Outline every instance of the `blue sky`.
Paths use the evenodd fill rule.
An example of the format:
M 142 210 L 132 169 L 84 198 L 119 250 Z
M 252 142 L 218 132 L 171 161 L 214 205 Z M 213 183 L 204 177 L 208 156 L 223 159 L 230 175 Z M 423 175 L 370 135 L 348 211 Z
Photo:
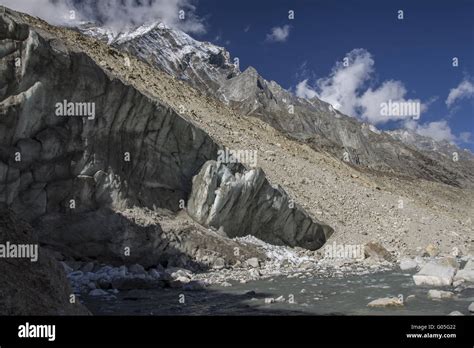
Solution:
M 386 0 L 382 1 L 370 0 L 321 1 L 317 0 L 241 0 L 237 1 L 201 0 L 196 3 L 196 15 L 204 20 L 207 33 L 194 35 L 197 39 L 209 41 L 227 47 L 233 57 L 239 57 L 242 70 L 251 64 L 268 80 L 275 80 L 285 88 L 296 91 L 296 87 L 302 80 L 307 80 L 307 86 L 318 93 L 318 79 L 327 78 L 335 65 L 354 49 L 363 49 L 373 63 L 370 67 L 371 72 L 357 85 L 356 96 L 360 97 L 369 87 L 375 92 L 388 80 L 398 81 L 396 86 L 403 86 L 407 92 L 402 97 L 407 100 L 416 99 L 427 106 L 415 126 L 423 134 L 449 138 L 445 128 L 451 131 L 451 139 L 464 147 L 474 149 L 472 135 L 469 140 L 467 132 L 474 133 L 474 98 L 470 86 L 474 81 L 474 0 L 441 1 L 437 0 Z M 274 27 L 282 28 L 289 26 L 289 34 L 284 41 L 269 40 L 268 35 Z M 376 122 L 378 128 L 385 129 L 406 126 L 402 121 Z M 451 90 L 457 88 L 453 93 L 453 101 L 448 108 L 446 101 Z M 288 20 L 288 10 L 295 10 L 295 20 Z M 452 57 L 459 57 L 459 66 L 455 68 L 452 64 Z M 398 10 L 403 10 L 404 20 L 398 20 Z M 463 133 L 464 141 L 459 137 Z

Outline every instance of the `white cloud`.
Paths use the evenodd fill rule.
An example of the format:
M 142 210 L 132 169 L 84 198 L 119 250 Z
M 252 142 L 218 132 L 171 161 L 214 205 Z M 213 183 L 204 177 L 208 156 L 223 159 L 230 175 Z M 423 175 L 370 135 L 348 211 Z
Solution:
M 359 90 L 362 86 L 369 78 L 373 70 L 374 61 L 371 56 L 367 51 L 360 49 L 355 49 L 347 55 L 349 64 L 345 67 L 343 62 L 337 62 L 329 76 L 318 80 L 316 84 L 316 89 L 320 98 L 321 99 L 333 105 L 333 107 L 344 113 L 354 116 L 356 115 L 356 110 Z
M 68 6 L 68 1 L 60 2 L 54 4 L 49 0 L 37 0 L 33 1 L 23 0 L 0 0 L 0 4 L 11 9 L 22 12 L 27 13 L 34 16 L 39 17 L 51 23 L 56 24 L 64 24 L 68 22 L 70 13 L 68 12 L 73 8 L 70 6 Z
M 69 18 L 69 11 L 76 10 L 76 16 L 78 20 L 99 21 L 106 26 L 118 31 L 131 27 L 154 21 L 161 21 L 171 27 L 176 28 L 192 33 L 205 33 L 205 27 L 201 19 L 198 18 L 195 13 L 196 8 L 191 0 L 153 0 L 138 2 L 135 0 L 84 0 L 80 2 L 75 2 L 71 0 L 63 0 L 59 1 L 53 0 L 0 0 L 1 4 L 16 10 L 40 17 L 53 24 L 61 25 L 74 24 Z M 180 10 L 184 11 L 184 19 L 180 19 Z
M 419 124 L 414 121 L 409 121 L 405 122 L 405 127 L 415 132 L 420 135 L 424 136 L 429 137 L 437 141 L 445 140 L 450 142 L 454 142 L 458 140 L 456 136 L 452 132 L 452 131 L 446 120 L 442 120 L 440 121 L 436 121 L 423 124 Z
M 291 27 L 289 25 L 285 25 L 282 27 L 273 27 L 270 34 L 267 34 L 266 40 L 270 42 L 284 42 L 288 39 L 290 32 Z
M 371 54 L 366 49 L 354 49 L 346 55 L 347 63 L 341 62 L 337 62 L 333 68 L 329 76 L 318 80 L 313 88 L 309 86 L 307 80 L 299 83 L 296 90 L 297 96 L 302 97 L 315 94 L 324 101 L 330 103 L 333 107 L 341 112 L 375 124 L 382 124 L 392 120 L 397 120 L 403 118 L 407 116 L 381 115 L 381 104 L 390 102 L 413 102 L 420 103 L 421 111 L 425 111 L 427 106 L 422 104 L 419 100 L 405 99 L 407 92 L 402 82 L 391 80 L 383 82 L 378 88 L 365 88 L 366 84 L 373 80 L 374 68 L 375 63 Z
M 474 86 L 471 82 L 466 79 L 465 79 L 455 88 L 451 89 L 448 96 L 446 100 L 446 106 L 451 107 L 457 100 L 465 98 L 470 98 L 474 97 Z
M 317 96 L 317 93 L 308 86 L 308 81 L 307 79 L 302 81 L 296 86 L 296 95 L 301 98 L 311 99 Z
M 464 143 L 471 143 L 472 139 L 472 133 L 470 132 L 461 132 L 459 136 L 459 139 Z

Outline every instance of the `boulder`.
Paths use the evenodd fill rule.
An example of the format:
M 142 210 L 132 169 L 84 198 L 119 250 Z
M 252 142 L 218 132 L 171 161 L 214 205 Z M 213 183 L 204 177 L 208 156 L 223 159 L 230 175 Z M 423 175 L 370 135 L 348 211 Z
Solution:
M 381 308 L 388 307 L 403 307 L 404 305 L 403 300 L 397 297 L 388 297 L 386 298 L 380 298 L 372 301 L 366 306 L 373 308 L 377 308 L 383 307 Z
M 469 312 L 474 313 L 474 302 L 470 304 L 468 308 Z
M 221 269 L 225 268 L 226 264 L 225 265 L 225 260 L 222 258 L 216 258 L 213 264 L 213 268 L 216 269 Z
M 146 270 L 145 269 L 142 265 L 138 264 L 133 264 L 135 265 L 132 265 L 128 268 L 129 272 L 136 274 L 146 274 Z
M 247 260 L 246 259 L 246 264 L 251 267 L 256 268 L 260 267 L 259 266 L 259 260 L 256 258 L 251 258 Z
M 193 280 L 183 285 L 183 290 L 190 291 L 198 291 L 203 290 L 205 289 L 207 285 L 208 284 L 203 281 L 199 280 Z
M 100 296 L 105 296 L 109 295 L 109 293 L 101 289 L 95 289 L 89 292 L 89 296 L 99 297 Z
M 443 286 L 449 286 L 452 284 L 453 280 L 456 270 L 455 263 L 449 258 L 444 258 L 444 259 L 436 261 L 429 262 L 423 266 L 419 272 L 413 276 L 413 280 L 417 286 L 423 286 L 421 285 L 438 287 Z
M 85 264 L 81 269 L 81 271 L 85 273 L 90 272 L 92 272 L 95 266 L 96 265 L 92 262 L 89 262 Z
M 380 243 L 374 242 L 370 242 L 364 245 L 364 254 L 366 258 L 370 258 L 380 260 L 385 260 L 391 262 L 393 261 L 393 257 L 388 250 L 383 247 Z
M 450 299 L 454 297 L 455 296 L 453 292 L 448 291 L 436 290 L 429 290 L 427 297 L 434 300 L 449 299 Z
M 439 255 L 439 248 L 432 244 L 429 244 L 425 249 L 423 256 L 430 257 L 434 257 Z
M 474 262 L 473 260 L 469 260 L 466 264 L 463 269 L 459 270 L 454 277 L 454 281 L 461 281 L 470 282 L 474 283 Z
M 173 267 L 166 269 L 166 271 L 165 272 L 170 275 L 173 279 L 175 279 L 179 277 L 186 278 L 192 278 L 192 272 L 188 270 L 183 268 L 178 268 Z
M 207 162 L 193 179 L 192 191 L 188 203 L 187 210 L 190 216 L 203 226 L 215 228 L 231 238 L 252 235 L 266 242 L 276 245 L 300 246 L 306 249 L 315 250 L 321 248 L 333 232 L 332 228 L 314 219 L 298 205 L 294 205 L 287 193 L 280 186 L 273 186 L 268 182 L 262 169 L 258 168 L 249 170 L 239 164 L 225 164 L 211 160 Z
M 418 268 L 418 263 L 414 260 L 410 258 L 405 258 L 400 261 L 400 269 L 403 271 L 407 271 L 414 270 Z
M 183 276 L 177 276 L 177 277 L 173 279 L 170 283 L 170 286 L 173 288 L 178 288 L 182 287 L 186 284 L 188 284 L 192 281 L 188 278 Z

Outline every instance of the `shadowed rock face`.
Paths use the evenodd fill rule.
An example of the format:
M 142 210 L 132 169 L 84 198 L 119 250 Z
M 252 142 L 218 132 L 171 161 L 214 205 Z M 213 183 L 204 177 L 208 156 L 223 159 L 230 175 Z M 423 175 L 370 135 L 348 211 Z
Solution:
M 191 187 L 191 179 L 206 161 L 216 156 L 217 146 L 207 134 L 184 119 L 171 108 L 145 96 L 106 73 L 86 55 L 66 47 L 57 39 L 39 34 L 23 24 L 15 22 L 8 14 L 0 16 L 0 37 L 3 41 L 1 53 L 0 126 L 0 200 L 12 206 L 15 211 L 31 221 L 45 214 L 71 212 L 71 200 L 75 200 L 75 212 L 94 210 L 103 206 L 118 208 L 136 205 L 150 207 L 162 207 L 175 211 L 179 209 L 179 199 L 186 199 Z M 71 116 L 56 116 L 57 104 L 65 101 L 93 106 L 95 110 L 95 117 L 78 117 L 77 111 Z M 15 67 L 15 58 L 20 58 L 21 66 Z
M 28 259 L 11 258 L 7 259 L 0 259 L 0 315 L 85 315 L 89 314 L 88 310 L 79 303 L 70 304 L 70 296 L 73 292 L 66 277 L 63 267 L 53 258 L 48 250 L 38 247 L 38 262 L 32 262 Z M 35 231 L 26 223 L 17 218 L 11 210 L 0 208 L 0 244 L 4 245 L 8 242 L 12 244 L 23 245 L 38 244 L 38 237 Z
M 193 180 L 193 190 L 188 203 L 188 212 L 196 221 L 205 226 L 211 226 L 224 232 L 228 237 L 238 237 L 250 234 L 271 244 L 297 246 L 312 250 L 320 249 L 333 232 L 332 228 L 314 220 L 303 210 L 293 204 L 289 196 L 278 186 L 273 188 L 265 177 L 263 170 L 259 169 L 246 170 L 240 166 L 228 167 L 220 162 L 209 161 L 203 167 L 200 172 Z

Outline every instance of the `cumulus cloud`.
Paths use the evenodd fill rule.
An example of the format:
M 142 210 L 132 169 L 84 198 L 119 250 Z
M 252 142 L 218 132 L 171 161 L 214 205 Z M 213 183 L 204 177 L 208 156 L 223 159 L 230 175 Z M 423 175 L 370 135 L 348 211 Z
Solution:
M 317 94 L 308 84 L 308 79 L 306 79 L 297 84 L 296 89 L 296 95 L 301 98 L 311 99 L 317 96 Z
M 465 79 L 456 87 L 450 90 L 449 94 L 446 100 L 446 106 L 451 107 L 460 99 L 474 98 L 474 84 L 469 81 L 470 80 Z
M 73 9 L 69 1 L 60 1 L 60 2 L 48 0 L 37 0 L 33 1 L 23 0 L 0 0 L 0 5 L 41 18 L 53 24 L 66 24 L 70 19 L 70 11 Z
M 441 141 L 445 140 L 450 142 L 454 142 L 458 140 L 456 136 L 453 134 L 451 129 L 449 125 L 444 119 L 440 121 L 436 121 L 423 124 L 419 124 L 414 121 L 409 121 L 405 122 L 405 127 L 415 132 L 420 135 L 424 136 L 429 137 L 437 141 Z
M 421 104 L 420 100 L 414 99 L 405 99 L 407 91 L 403 83 L 399 81 L 389 80 L 384 82 L 376 88 L 366 88 L 366 85 L 373 80 L 375 62 L 371 54 L 366 49 L 355 49 L 347 54 L 345 61 L 337 62 L 328 76 L 317 80 L 316 85 L 312 87 L 308 85 L 308 80 L 303 80 L 297 85 L 296 92 L 297 96 L 305 98 L 316 95 L 324 101 L 330 103 L 333 107 L 341 112 L 375 124 L 382 124 L 392 120 L 399 120 L 407 117 L 402 115 L 384 115 L 380 112 L 382 103 L 394 102 L 401 103 L 420 103 L 420 113 L 426 109 L 426 105 Z
M 71 21 L 70 10 L 76 11 L 76 19 L 82 21 L 91 21 L 98 22 L 114 30 L 118 31 L 155 21 L 160 21 L 171 27 L 176 28 L 192 33 L 205 33 L 205 27 L 201 19 L 196 16 L 195 12 L 196 8 L 191 0 L 151 0 L 145 1 L 131 0 L 35 0 L 0 0 L 1 5 L 39 17 L 56 25 L 75 24 L 75 21 Z M 184 14 L 184 19 L 179 17 Z
M 291 27 L 289 25 L 285 25 L 282 27 L 274 27 L 271 29 L 271 33 L 267 34 L 266 40 L 270 42 L 284 42 L 288 39 L 290 32 Z

